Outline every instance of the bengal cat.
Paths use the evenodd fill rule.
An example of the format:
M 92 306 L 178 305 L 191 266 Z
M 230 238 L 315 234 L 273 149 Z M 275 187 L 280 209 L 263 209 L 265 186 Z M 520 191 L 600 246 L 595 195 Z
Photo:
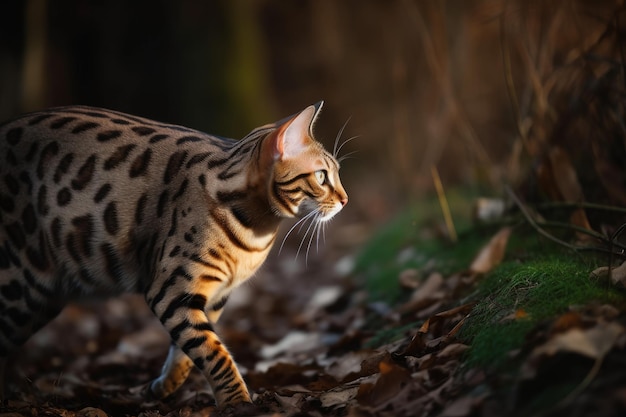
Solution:
M 275 240 L 279 223 L 286 218 L 310 216 L 316 223 L 329 220 L 347 204 L 348 197 L 340 181 L 338 160 L 313 138 L 312 128 L 322 108 L 321 102 L 285 120 L 256 129 L 239 141 L 214 136 L 184 127 L 162 123 L 109 110 L 81 106 L 57 108 L 29 114 L 0 126 L 0 381 L 4 380 L 6 357 L 60 312 L 67 302 L 89 296 L 103 297 L 130 292 L 140 292 L 171 336 L 172 345 L 161 375 L 150 384 L 149 392 L 160 399 L 180 388 L 194 365 L 207 377 L 219 407 L 252 399 L 230 354 L 213 329 L 232 290 L 253 275 L 265 260 Z

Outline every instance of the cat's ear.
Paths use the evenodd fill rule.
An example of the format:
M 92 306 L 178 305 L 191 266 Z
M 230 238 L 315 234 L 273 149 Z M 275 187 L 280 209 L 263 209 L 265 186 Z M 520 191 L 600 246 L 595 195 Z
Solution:
M 276 134 L 273 138 L 273 154 L 274 160 L 280 160 L 292 158 L 300 154 L 312 140 L 313 134 L 313 127 L 321 111 L 323 104 L 323 100 L 316 104 L 308 107 L 298 114 L 291 118 L 277 129 Z

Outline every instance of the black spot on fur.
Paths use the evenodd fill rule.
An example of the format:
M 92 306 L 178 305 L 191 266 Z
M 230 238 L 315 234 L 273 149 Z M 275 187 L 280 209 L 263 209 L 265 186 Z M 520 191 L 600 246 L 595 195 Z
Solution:
M 166 169 L 164 173 L 163 180 L 164 184 L 169 184 L 179 171 L 183 164 L 187 156 L 187 151 L 179 151 L 171 155 L 168 161 Z
M 60 190 L 57 194 L 57 202 L 58 206 L 63 207 L 69 204 L 72 198 L 72 194 L 69 188 L 65 187 L 64 188 Z
M 131 129 L 140 136 L 146 136 L 155 132 L 155 129 L 145 126 L 136 126 Z
M 32 142 L 24 158 L 27 162 L 32 162 L 37 154 L 39 150 L 40 144 L 40 142 Z
M 168 201 L 169 195 L 168 190 L 165 190 L 160 194 L 157 206 L 157 215 L 159 218 L 163 215 L 165 208 L 165 206 Z
M 106 142 L 117 138 L 121 136 L 122 132 L 119 130 L 107 130 L 109 131 L 105 131 L 98 133 L 96 139 L 101 142 Z
M 75 228 L 77 241 L 76 243 L 81 252 L 88 257 L 93 254 L 91 243 L 93 238 L 94 228 L 94 223 L 92 215 L 88 214 L 83 216 L 79 216 L 72 219 L 72 224 Z
M 131 122 L 127 120 L 118 118 L 113 118 L 115 119 L 110 119 L 111 122 L 118 125 L 127 125 L 131 124 Z
M 33 126 L 38 124 L 52 117 L 52 114 L 41 114 L 37 116 L 30 120 L 29 119 L 28 125 Z
M 104 165 L 104 170 L 110 170 L 116 167 L 127 159 L 130 153 L 136 146 L 135 144 L 128 144 L 130 145 L 119 146 L 111 156 L 105 160 Z
M 55 141 L 47 144 L 43 149 L 40 156 L 37 168 L 37 176 L 40 180 L 43 179 L 44 173 L 48 170 L 51 159 L 59 152 L 59 144 Z
M 8 142 L 11 146 L 15 146 L 21 139 L 23 133 L 23 129 L 20 127 L 16 127 L 9 130 L 6 135 L 6 138 Z
M 57 166 L 53 178 L 54 182 L 58 184 L 63 176 L 67 173 L 71 165 L 74 158 L 74 153 L 69 153 L 64 155 Z
M 109 193 L 112 189 L 112 188 L 111 184 L 107 183 L 102 186 L 101 186 L 94 197 L 94 201 L 95 203 L 99 203 L 104 200 Z
M 35 210 L 32 204 L 28 204 L 22 212 L 21 219 L 25 233 L 30 235 L 36 231 L 38 226 L 37 217 L 35 213 Z
M 76 134 L 80 133 L 99 127 L 99 124 L 98 124 L 94 122 L 83 122 L 72 129 L 71 134 Z
M 14 197 L 3 194 L 0 193 L 0 209 L 5 212 L 8 213 L 12 213 L 15 208 Z
M 80 168 L 75 178 L 71 182 L 72 188 L 75 190 L 81 190 L 85 188 L 92 179 L 95 170 L 96 160 L 96 155 L 91 155 L 84 163 Z
M 10 240 L 13 244 L 18 250 L 22 249 L 26 243 L 26 238 L 23 230 L 19 222 L 13 222 L 13 223 L 6 225 L 5 228 Z
M 119 224 L 118 220 L 116 202 L 110 202 L 105 209 L 104 214 L 104 220 L 105 228 L 108 233 L 112 235 L 116 235 L 119 230 Z
M 60 129 L 62 128 L 69 123 L 77 119 L 74 117 L 69 116 L 67 117 L 62 117 L 55 120 L 50 124 L 50 128 L 53 129 Z
M 23 296 L 23 291 L 21 286 L 18 281 L 12 280 L 7 284 L 1 287 L 0 288 L 0 292 L 5 299 L 12 301 L 18 300 Z
M 205 152 L 203 153 L 197 154 L 191 157 L 187 163 L 186 167 L 189 168 L 194 165 L 202 162 L 211 155 L 212 155 L 212 152 Z
M 10 193 L 15 196 L 19 193 L 20 185 L 16 178 L 12 175 L 7 173 L 4 177 L 4 182 Z
M 106 271 L 111 278 L 112 278 L 114 282 L 119 283 L 123 278 L 123 265 L 114 247 L 109 244 L 105 243 L 100 246 L 100 250 L 105 259 Z
M 172 198 L 172 201 L 176 201 L 179 197 L 183 195 L 186 190 L 188 186 L 189 182 L 187 178 L 185 178 L 181 184 L 179 188 Z
M 157 134 L 150 138 L 149 143 L 153 144 L 159 142 L 168 138 L 169 136 L 165 134 Z
M 203 138 L 196 136 L 191 135 L 189 136 L 184 136 L 180 138 L 176 141 L 176 144 L 179 145 L 190 142 L 198 142 L 203 140 Z
M 152 153 L 152 149 L 148 148 L 141 154 L 136 157 L 132 163 L 129 172 L 129 177 L 134 178 L 145 174 L 147 169 L 148 168 Z
M 135 221 L 137 225 L 138 225 L 142 224 L 144 216 L 144 213 L 148 197 L 147 194 L 142 194 L 140 198 L 138 200 L 137 205 L 135 211 Z
M 42 184 L 40 188 L 39 188 L 37 200 L 37 209 L 39 214 L 45 217 L 48 213 L 50 208 L 47 201 L 47 188 L 45 184 Z

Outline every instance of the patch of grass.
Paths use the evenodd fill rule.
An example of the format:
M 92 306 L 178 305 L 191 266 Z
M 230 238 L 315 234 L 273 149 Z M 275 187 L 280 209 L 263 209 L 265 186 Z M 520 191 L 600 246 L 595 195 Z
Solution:
M 470 366 L 499 366 L 505 363 L 510 352 L 522 347 L 527 334 L 540 323 L 565 312 L 572 306 L 588 304 L 592 302 L 609 303 L 620 306 L 626 305 L 626 294 L 604 282 L 598 282 L 589 278 L 589 272 L 599 265 L 592 257 L 583 258 L 539 236 L 530 228 L 516 227 L 510 238 L 504 262 L 482 280 L 469 299 L 479 300 L 459 334 L 463 341 L 471 345 L 467 359 Z M 467 269 L 478 252 L 497 230 L 497 227 L 468 227 L 459 234 L 458 242 L 452 243 L 432 233 L 436 210 L 431 207 L 431 211 L 413 209 L 405 212 L 380 231 L 363 250 L 357 260 L 356 273 L 369 293 L 369 302 L 382 302 L 392 305 L 402 302 L 410 295 L 410 291 L 404 290 L 399 286 L 399 275 L 406 268 L 415 268 L 423 278 L 435 270 L 445 276 Z M 379 332 L 371 341 L 370 346 L 389 342 L 404 335 L 407 329 L 403 327 Z M 378 328 L 381 317 L 370 317 L 370 329 Z M 413 323 L 408 327 L 417 328 L 421 323 Z M 516 311 L 525 317 L 514 318 Z M 605 263 L 605 258 L 598 262 Z
M 424 276 L 433 271 L 437 271 L 445 275 L 466 268 L 478 249 L 489 237 L 489 232 L 473 230 L 469 233 L 462 231 L 469 229 L 470 210 L 468 196 L 460 192 L 452 191 L 448 197 L 454 210 L 453 215 L 457 228 L 461 230 L 457 244 L 435 235 L 439 225 L 443 222 L 436 198 L 429 200 L 402 213 L 379 231 L 362 250 L 356 261 L 355 272 L 362 280 L 372 301 L 381 301 L 391 303 L 398 302 L 404 295 L 398 283 L 399 274 L 404 270 L 411 268 L 419 270 Z
M 523 262 L 512 259 L 505 262 L 488 275 L 480 285 L 477 294 L 479 301 L 461 332 L 461 338 L 471 345 L 468 358 L 468 365 L 499 366 L 504 362 L 511 351 L 522 346 L 526 334 L 539 323 L 567 311 L 569 307 L 593 302 L 623 304 L 626 300 L 624 293 L 612 287 L 589 278 L 589 272 L 596 266 L 593 261 L 581 259 L 571 252 L 556 252 L 549 254 L 535 253 L 534 257 Z

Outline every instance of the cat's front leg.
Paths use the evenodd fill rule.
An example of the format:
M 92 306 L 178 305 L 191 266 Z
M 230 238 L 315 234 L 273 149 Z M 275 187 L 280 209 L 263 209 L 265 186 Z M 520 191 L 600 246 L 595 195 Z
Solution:
M 149 384 L 150 393 L 153 397 L 161 399 L 165 398 L 179 389 L 186 380 L 194 366 L 193 362 L 176 344 L 171 343 L 167 358 L 162 368 L 161 375 Z M 227 298 L 225 296 L 222 300 L 211 307 L 208 314 L 211 323 L 216 323 L 220 316 Z
M 171 279 L 173 275 L 165 281 L 161 289 L 148 292 L 148 299 L 149 305 L 171 335 L 173 341 L 205 375 L 212 389 L 218 406 L 222 406 L 244 402 L 250 402 L 250 395 L 232 357 L 215 332 L 208 315 L 215 316 L 212 304 L 208 306 L 206 294 L 211 292 L 205 291 L 195 293 L 190 290 L 190 286 L 177 281 L 191 279 L 184 269 L 178 267 L 177 278 Z
M 160 376 L 150 383 L 149 388 L 151 395 L 156 398 L 163 399 L 176 391 L 185 382 L 195 364 L 177 345 L 173 344 L 170 347 L 167 358 L 163 366 Z

